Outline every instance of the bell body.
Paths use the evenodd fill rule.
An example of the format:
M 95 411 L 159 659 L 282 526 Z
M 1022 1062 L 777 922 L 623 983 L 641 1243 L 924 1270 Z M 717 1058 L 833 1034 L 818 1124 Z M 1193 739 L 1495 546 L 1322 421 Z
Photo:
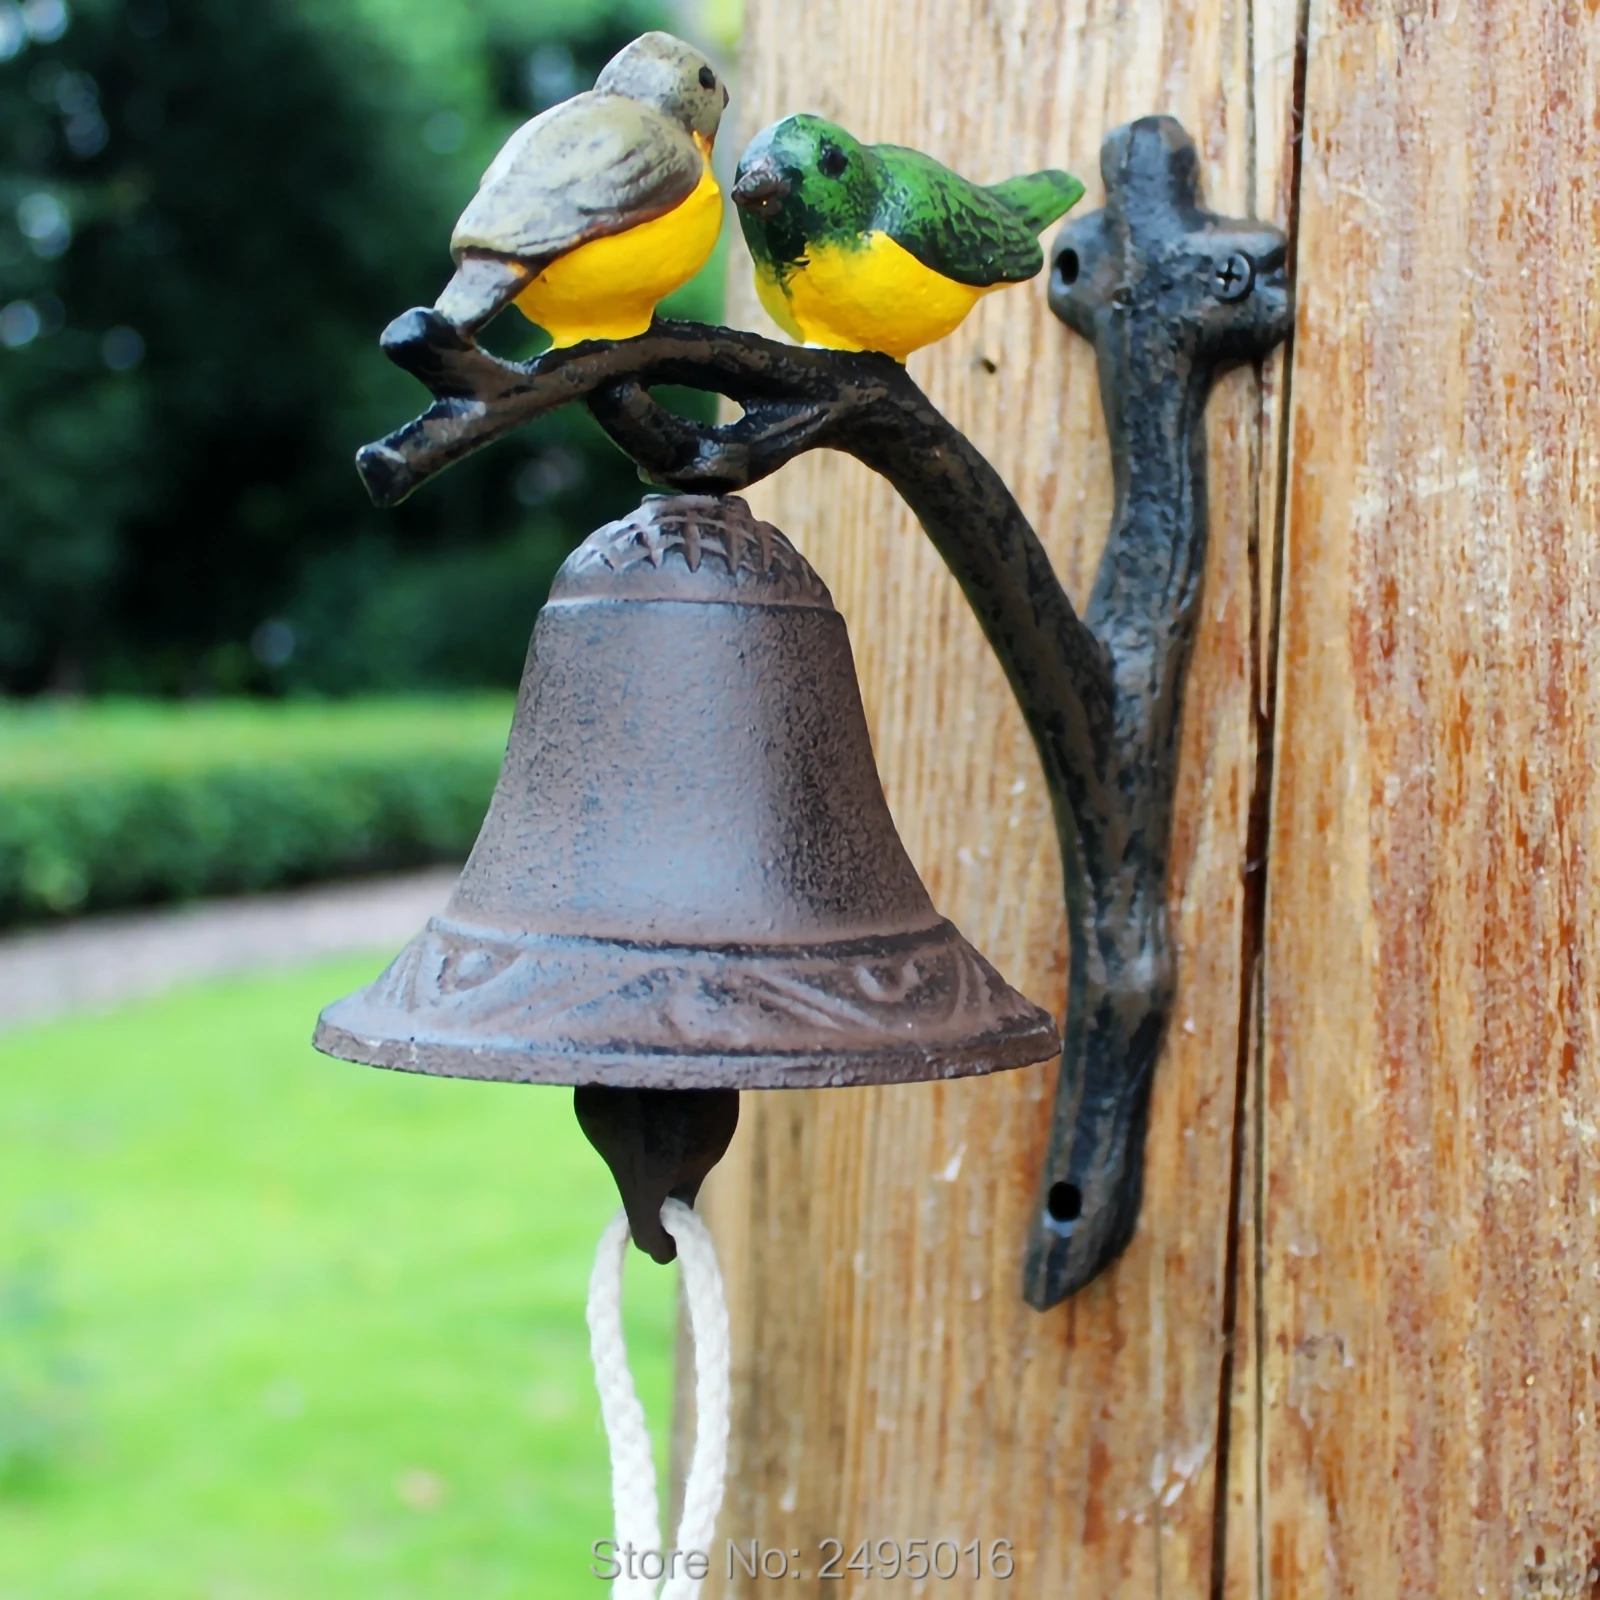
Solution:
M 324 1010 L 316 1045 L 343 1058 L 425 1073 L 624 1088 L 798 1087 L 958 1076 L 1045 1060 L 1059 1049 L 1053 1020 L 1014 991 L 934 908 L 900 841 L 880 790 L 844 623 L 817 575 L 781 534 L 733 498 L 659 496 L 591 537 L 564 564 L 535 628 L 502 772 L 482 831 L 450 901 L 374 983 Z

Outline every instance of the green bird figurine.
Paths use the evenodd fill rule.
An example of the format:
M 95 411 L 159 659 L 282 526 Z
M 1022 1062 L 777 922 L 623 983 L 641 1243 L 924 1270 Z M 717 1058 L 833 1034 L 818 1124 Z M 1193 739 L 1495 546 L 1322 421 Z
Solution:
M 970 182 L 921 152 L 891 144 L 864 145 L 843 129 L 816 114 L 787 117 L 756 135 L 741 157 L 731 194 L 754 262 L 757 293 L 772 319 L 799 341 L 828 348 L 882 351 L 903 362 L 911 351 L 950 334 L 986 292 L 1035 277 L 1045 261 L 1036 235 L 1082 197 L 1084 185 L 1068 173 L 1051 168 L 986 187 Z

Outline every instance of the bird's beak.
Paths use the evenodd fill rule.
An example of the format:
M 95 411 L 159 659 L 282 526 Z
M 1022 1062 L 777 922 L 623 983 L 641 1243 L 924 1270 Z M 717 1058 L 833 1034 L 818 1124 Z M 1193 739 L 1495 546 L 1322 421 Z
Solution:
M 782 202 L 791 192 L 791 186 L 774 164 L 766 160 L 756 160 L 741 173 L 731 190 L 731 198 L 738 207 L 759 217 L 769 217 L 777 212 Z

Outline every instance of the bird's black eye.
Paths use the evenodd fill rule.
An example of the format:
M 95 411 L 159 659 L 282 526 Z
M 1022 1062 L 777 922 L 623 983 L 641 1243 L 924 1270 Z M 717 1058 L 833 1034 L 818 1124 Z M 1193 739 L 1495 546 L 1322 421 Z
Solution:
M 848 166 L 848 158 L 843 150 L 835 146 L 830 145 L 824 147 L 818 162 L 818 168 L 823 175 L 833 179 L 842 175 Z
M 698 79 L 702 88 L 709 90 L 716 86 L 716 79 L 713 70 L 708 66 L 702 66 L 699 70 Z

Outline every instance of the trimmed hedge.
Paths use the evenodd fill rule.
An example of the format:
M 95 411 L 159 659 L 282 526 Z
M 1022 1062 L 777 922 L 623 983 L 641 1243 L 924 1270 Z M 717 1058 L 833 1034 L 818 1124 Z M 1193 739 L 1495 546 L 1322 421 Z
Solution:
M 290 884 L 463 858 L 477 835 L 503 755 L 513 702 L 508 695 L 342 703 L 97 704 L 0 708 L 0 924 L 195 896 L 263 890 Z

